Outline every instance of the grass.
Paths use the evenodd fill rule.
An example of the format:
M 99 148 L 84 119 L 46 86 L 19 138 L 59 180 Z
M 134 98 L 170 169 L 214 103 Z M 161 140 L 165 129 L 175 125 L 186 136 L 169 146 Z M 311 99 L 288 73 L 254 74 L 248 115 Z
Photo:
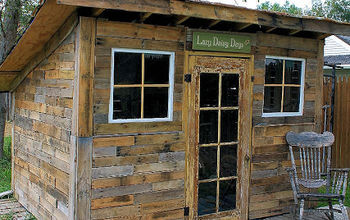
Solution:
M 350 207 L 350 184 L 349 182 L 346 192 L 345 196 L 346 195 L 344 203 L 345 206 Z M 328 206 L 328 202 L 326 201 L 321 201 L 319 202 L 318 203 L 318 207 L 321 207 Z M 326 189 L 327 188 L 323 187 L 319 189 L 319 192 L 322 193 L 326 193 Z M 338 204 L 338 202 L 333 202 L 333 204 Z
M 11 190 L 11 137 L 5 137 L 4 146 L 4 152 L 3 157 L 4 158 L 0 159 L 0 192 Z

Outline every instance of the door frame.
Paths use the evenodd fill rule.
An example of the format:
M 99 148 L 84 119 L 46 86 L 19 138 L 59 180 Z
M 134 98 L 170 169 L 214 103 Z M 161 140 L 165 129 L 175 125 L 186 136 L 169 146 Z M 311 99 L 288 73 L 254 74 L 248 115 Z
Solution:
M 193 180 L 197 174 L 194 172 L 196 164 L 196 156 L 192 149 L 195 147 L 196 142 L 194 138 L 198 129 L 195 118 L 195 94 L 197 89 L 196 86 L 196 80 L 192 80 L 189 82 L 184 82 L 183 115 L 183 128 L 186 139 L 186 146 L 185 148 L 186 152 L 185 161 L 186 165 L 185 172 L 185 205 L 189 210 L 189 219 L 194 219 L 195 214 L 193 209 L 195 184 L 193 184 Z M 242 206 L 241 215 L 233 219 L 248 219 L 249 195 L 250 178 L 251 168 L 251 160 L 250 160 L 252 153 L 251 149 L 252 145 L 252 118 L 253 96 L 252 98 L 253 90 L 253 84 L 254 56 L 249 54 L 231 53 L 209 52 L 203 52 L 185 51 L 185 55 L 184 74 L 191 74 L 192 78 L 193 78 L 191 70 L 195 62 L 195 57 L 200 56 L 212 57 L 239 58 L 248 59 L 247 81 L 248 93 L 248 98 L 246 106 L 249 111 L 248 125 L 246 128 L 249 134 L 246 152 L 244 158 L 248 163 L 246 169 L 249 173 L 245 176 L 249 179 L 243 180 L 246 184 L 242 186 L 246 195 L 244 197 L 246 201 L 242 201 Z M 217 215 L 216 218 L 227 217 L 227 215 L 222 215 L 224 216 Z M 199 219 L 206 219 L 203 217 Z

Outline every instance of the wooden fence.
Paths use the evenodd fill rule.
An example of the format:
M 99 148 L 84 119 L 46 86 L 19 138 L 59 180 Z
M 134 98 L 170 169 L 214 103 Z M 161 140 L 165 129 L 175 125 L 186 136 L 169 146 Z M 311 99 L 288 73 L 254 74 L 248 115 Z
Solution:
M 335 144 L 333 145 L 332 156 L 333 167 L 340 167 L 345 168 L 350 167 L 350 79 L 349 75 L 347 76 L 340 76 L 336 78 L 335 91 L 334 121 L 333 132 L 335 136 Z M 323 92 L 324 104 L 331 104 L 332 79 L 325 77 L 324 80 L 324 88 Z M 327 129 L 329 132 L 330 116 L 330 108 L 328 108 L 328 124 Z

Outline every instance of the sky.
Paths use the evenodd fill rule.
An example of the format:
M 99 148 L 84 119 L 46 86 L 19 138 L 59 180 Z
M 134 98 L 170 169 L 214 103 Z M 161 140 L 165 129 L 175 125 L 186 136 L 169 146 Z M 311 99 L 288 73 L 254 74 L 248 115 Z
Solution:
M 290 0 L 288 1 L 292 4 L 295 4 L 297 7 L 306 8 L 306 7 L 311 8 L 312 4 L 312 0 Z M 241 0 L 206 0 L 212 2 L 217 2 L 227 4 L 233 4 L 233 2 L 241 2 Z M 257 0 L 247 0 L 247 3 L 243 3 L 248 5 L 245 6 L 252 8 L 256 8 Z M 285 4 L 286 0 L 260 0 L 260 3 L 258 4 L 268 1 L 274 3 Z

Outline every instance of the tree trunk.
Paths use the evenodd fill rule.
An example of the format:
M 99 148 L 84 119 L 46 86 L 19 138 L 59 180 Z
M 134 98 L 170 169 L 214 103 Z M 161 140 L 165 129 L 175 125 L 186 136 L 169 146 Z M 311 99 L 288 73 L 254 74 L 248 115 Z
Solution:
M 3 62 L 7 55 L 11 50 L 11 48 L 15 45 L 17 37 L 17 30 L 18 28 L 21 9 L 21 0 L 7 0 L 5 3 L 5 8 L 3 14 L 3 19 L 0 18 L 1 25 L 0 36 L 0 64 Z M 0 158 L 4 157 L 3 156 L 4 137 L 6 118 L 6 113 L 8 110 L 8 106 L 6 106 L 6 93 L 0 93 Z

